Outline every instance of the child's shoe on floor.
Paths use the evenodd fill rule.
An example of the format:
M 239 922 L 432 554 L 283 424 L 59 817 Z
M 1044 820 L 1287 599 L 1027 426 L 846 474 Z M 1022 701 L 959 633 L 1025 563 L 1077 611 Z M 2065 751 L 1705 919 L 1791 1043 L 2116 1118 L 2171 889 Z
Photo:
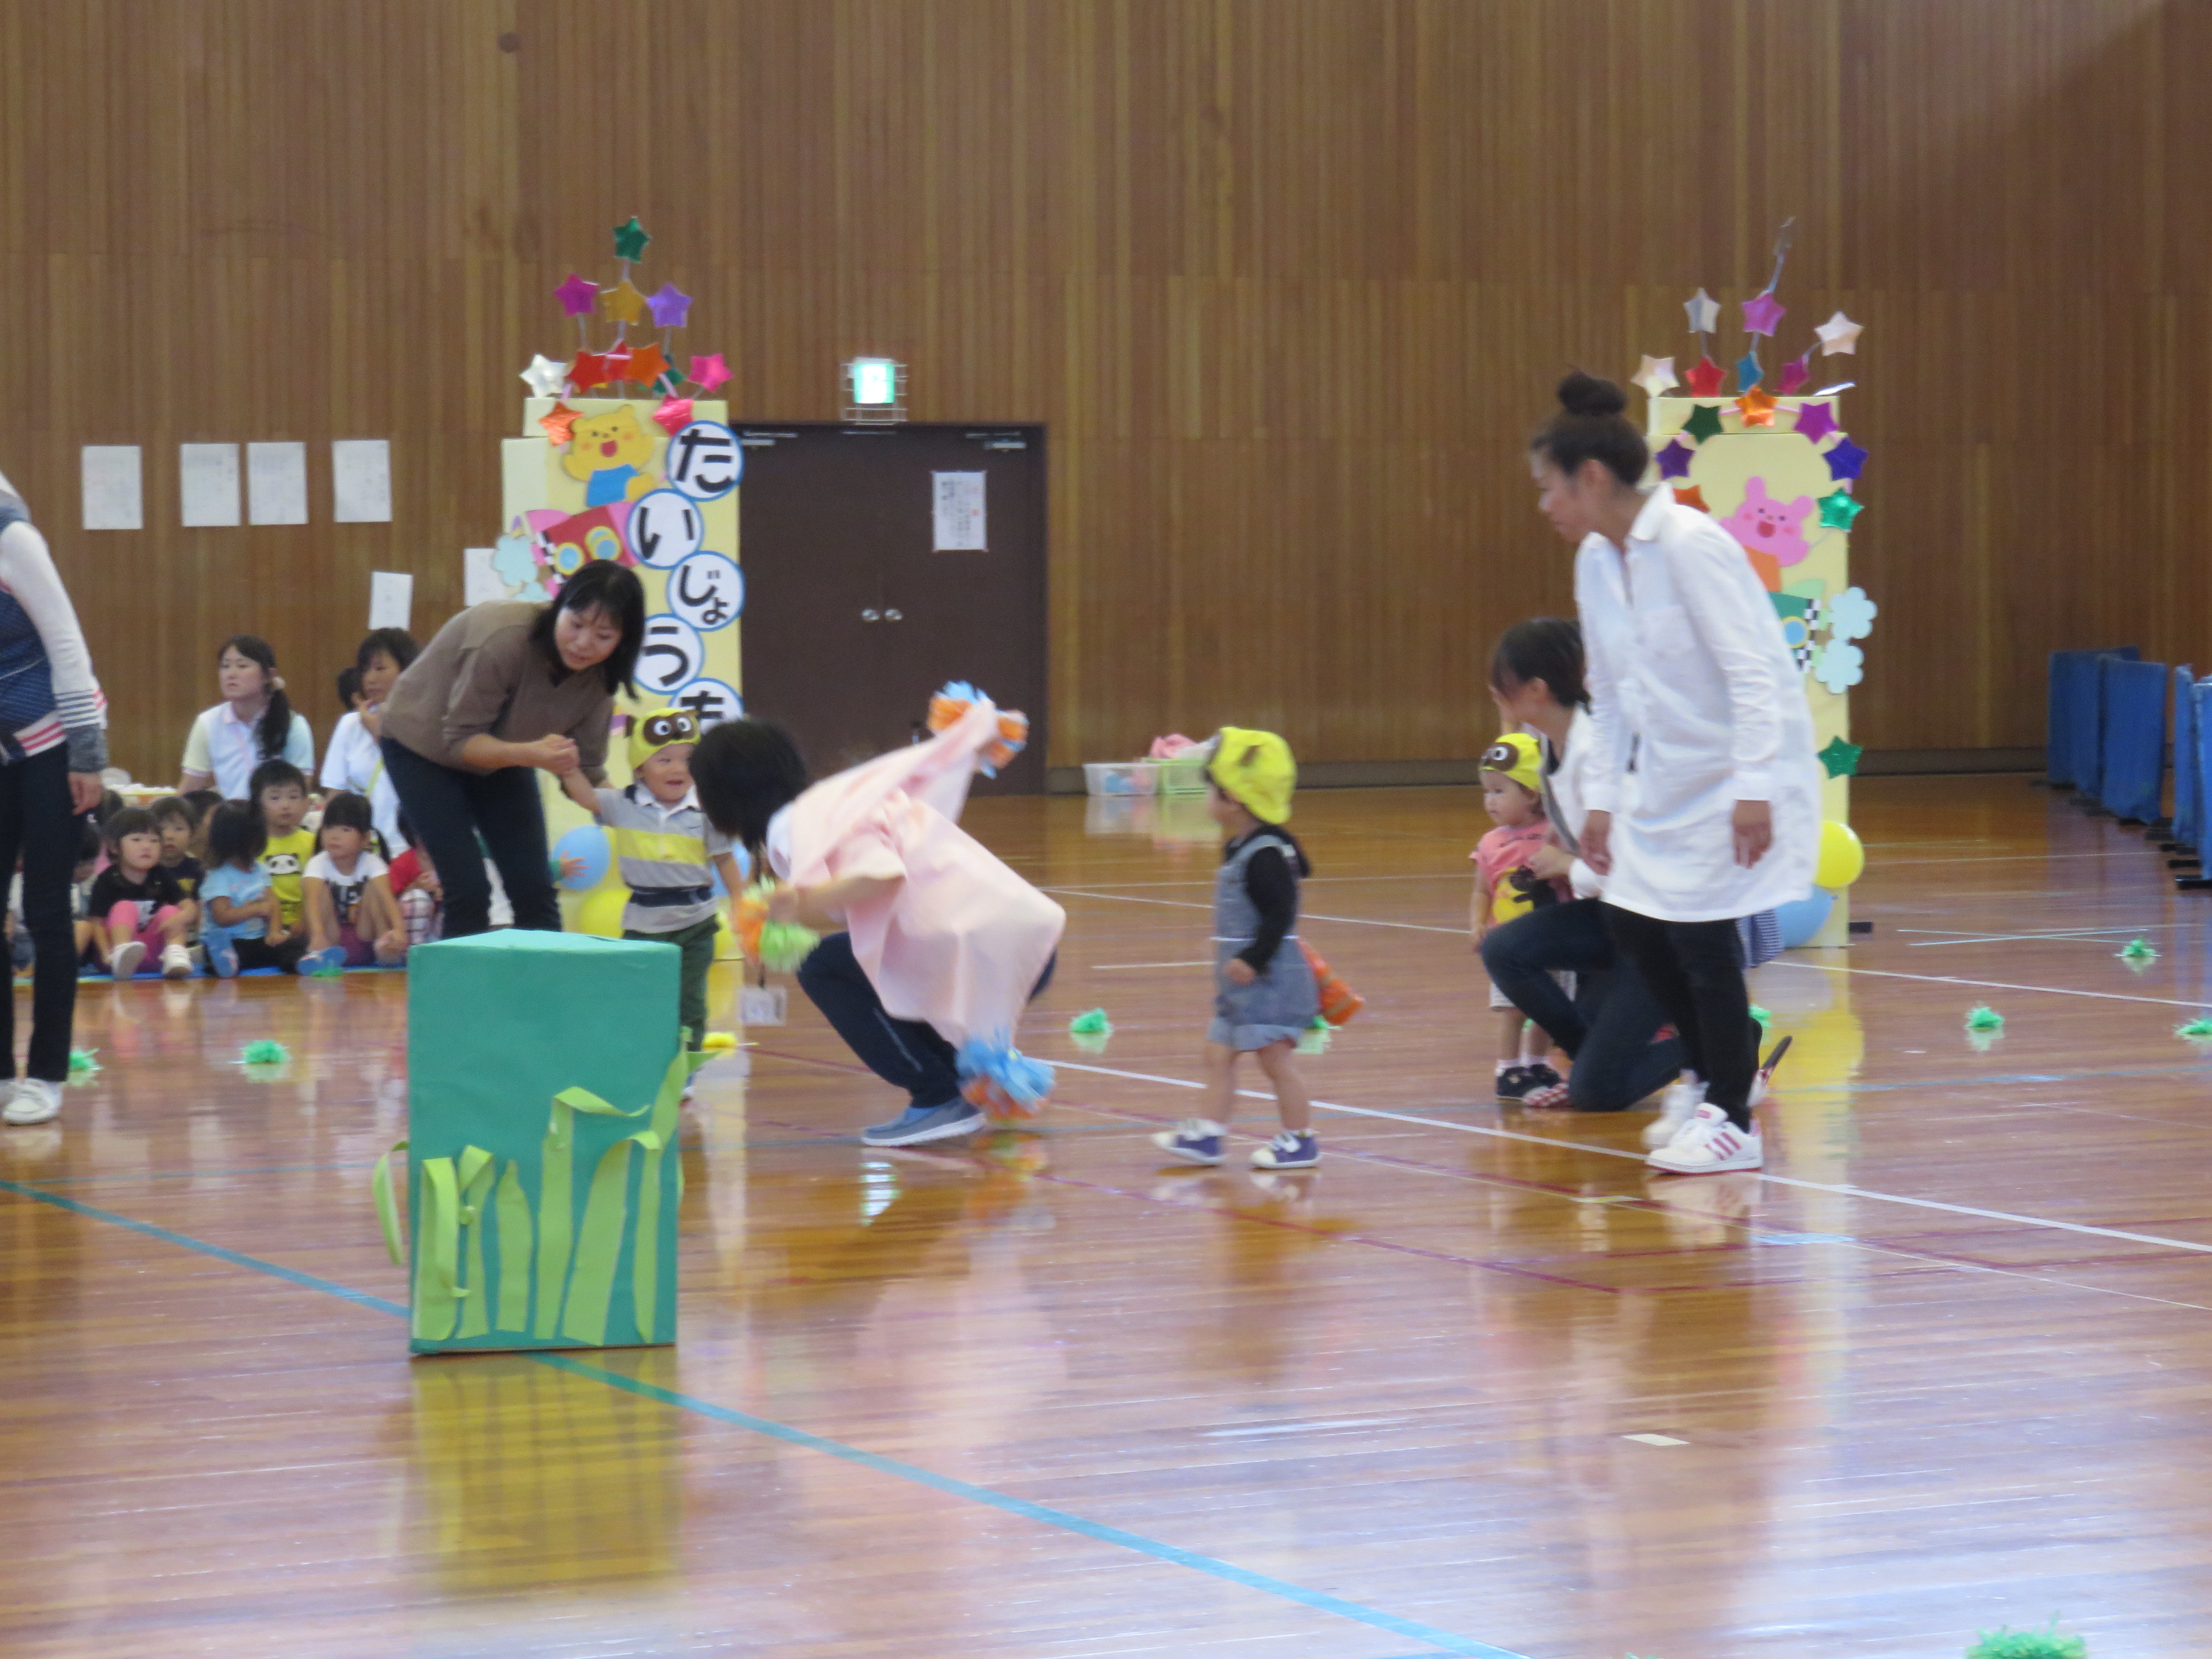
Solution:
M 1182 1162 L 1215 1166 L 1222 1162 L 1224 1132 L 1223 1124 L 1194 1117 L 1182 1121 L 1174 1130 L 1155 1133 L 1151 1138 L 1152 1144 L 1163 1152 Z
M 1255 1150 L 1251 1156 L 1251 1167 L 1260 1170 L 1286 1170 L 1315 1168 L 1321 1158 L 1317 1139 L 1313 1133 L 1283 1130 L 1265 1146 Z

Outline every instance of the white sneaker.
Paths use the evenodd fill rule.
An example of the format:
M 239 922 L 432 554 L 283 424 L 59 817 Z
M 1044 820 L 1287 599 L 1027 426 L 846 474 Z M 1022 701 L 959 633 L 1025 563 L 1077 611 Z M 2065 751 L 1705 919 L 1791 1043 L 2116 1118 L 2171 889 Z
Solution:
M 26 1078 L 15 1083 L 12 1097 L 0 1113 L 0 1119 L 13 1126 L 28 1126 L 49 1122 L 59 1114 L 63 1085 L 40 1079 Z
M 1667 1174 L 1694 1175 L 1759 1170 L 1763 1165 L 1763 1144 L 1756 1124 L 1747 1131 L 1737 1129 L 1719 1108 L 1702 1103 L 1672 1144 L 1650 1152 L 1647 1165 Z
M 179 980 L 191 977 L 194 970 L 191 957 L 187 948 L 180 943 L 169 943 L 163 947 L 161 958 L 162 977 L 170 980 Z
M 1705 1085 L 1692 1073 L 1685 1073 L 1680 1080 L 1670 1086 L 1664 1096 L 1659 1114 L 1643 1131 L 1644 1144 L 1651 1150 L 1669 1146 L 1705 1102 Z
M 126 981 L 134 975 L 145 953 L 145 945 L 136 940 L 130 940 L 114 948 L 110 957 L 111 973 L 118 983 Z

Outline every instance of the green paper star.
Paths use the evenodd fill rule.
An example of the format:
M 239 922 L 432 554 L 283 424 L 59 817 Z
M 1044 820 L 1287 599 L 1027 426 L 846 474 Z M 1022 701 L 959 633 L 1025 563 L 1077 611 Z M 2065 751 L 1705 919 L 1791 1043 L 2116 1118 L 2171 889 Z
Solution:
M 1855 775 L 1863 750 L 1863 747 L 1853 744 L 1838 736 L 1817 753 L 1829 778 Z
M 613 231 L 615 256 L 620 260 L 635 261 L 643 258 L 650 237 L 641 226 L 636 216 L 633 215 L 624 225 L 616 227 Z
M 1855 520 L 1866 507 L 1849 494 L 1838 491 L 1820 498 L 1820 522 L 1824 526 L 1850 531 Z
M 1713 404 L 1698 404 L 1680 429 L 1687 435 L 1700 441 L 1722 434 L 1723 429 L 1718 407 Z

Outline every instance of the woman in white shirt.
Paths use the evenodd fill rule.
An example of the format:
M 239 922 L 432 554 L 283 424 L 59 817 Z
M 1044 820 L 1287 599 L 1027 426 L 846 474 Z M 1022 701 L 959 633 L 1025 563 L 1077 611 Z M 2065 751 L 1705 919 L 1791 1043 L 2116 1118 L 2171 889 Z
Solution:
M 1681 1036 L 1687 1070 L 1671 1111 L 1680 1128 L 1649 1161 L 1663 1172 L 1692 1174 L 1761 1168 L 1764 1147 L 1750 1109 L 1759 1059 L 1735 920 L 1802 897 L 1812 884 L 1820 830 L 1820 776 L 1803 686 L 1768 598 L 1741 547 L 1706 514 L 1676 503 L 1669 489 L 1641 487 L 1650 457 L 1617 386 L 1577 373 L 1559 386 L 1560 411 L 1535 434 L 1530 457 L 1542 511 L 1562 536 L 1578 545 L 1575 579 L 1589 673 L 1591 763 L 1583 778 L 1582 859 L 1605 881 L 1606 918 L 1620 953 L 1633 962 Z
M 368 800 L 387 857 L 395 858 L 409 845 L 398 828 L 399 805 L 397 792 L 386 775 L 381 748 L 381 707 L 399 675 L 419 655 L 420 647 L 410 633 L 396 627 L 371 630 L 358 647 L 356 664 L 362 707 L 342 716 L 327 746 L 320 781 L 326 790 L 356 793 Z
M 1577 854 L 1587 811 L 1582 792 L 1595 753 L 1581 633 L 1575 622 L 1539 617 L 1506 629 L 1494 651 L 1491 670 L 1492 692 L 1508 722 L 1534 732 L 1544 750 L 1544 803 L 1553 840 L 1531 862 L 1540 878 L 1569 881 L 1574 897 L 1540 908 L 1492 930 L 1481 943 L 1482 961 L 1493 982 L 1575 1062 L 1569 1081 L 1526 1097 L 1528 1106 L 1570 1105 L 1580 1111 L 1616 1111 L 1631 1108 L 1674 1080 L 1684 1064 L 1679 1040 L 1658 1036 L 1668 1018 L 1634 968 L 1619 955 L 1599 900 L 1603 881 Z M 1559 970 L 1577 975 L 1571 999 L 1553 975 Z
M 228 799 L 247 799 L 252 771 L 265 760 L 283 758 L 308 777 L 313 773 L 313 738 L 307 718 L 292 711 L 271 647 L 257 636 L 236 635 L 226 641 L 218 654 L 218 681 L 223 700 L 196 717 L 185 748 L 178 793 L 187 794 L 211 784 Z

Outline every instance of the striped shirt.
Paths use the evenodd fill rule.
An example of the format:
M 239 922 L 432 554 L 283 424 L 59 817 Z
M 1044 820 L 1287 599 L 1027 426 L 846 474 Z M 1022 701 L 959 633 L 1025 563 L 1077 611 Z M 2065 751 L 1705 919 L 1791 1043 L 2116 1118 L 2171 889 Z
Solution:
M 43 538 L 32 524 L 21 501 L 0 478 L 0 765 L 18 761 L 67 743 L 70 771 L 96 773 L 106 764 L 106 707 L 71 602 Z
M 712 860 L 731 851 L 732 842 L 706 820 L 694 790 L 673 805 L 664 805 L 640 782 L 623 788 L 600 787 L 597 792 L 599 821 L 611 836 L 622 880 L 632 893 L 622 921 L 627 932 L 672 933 L 716 915 Z

